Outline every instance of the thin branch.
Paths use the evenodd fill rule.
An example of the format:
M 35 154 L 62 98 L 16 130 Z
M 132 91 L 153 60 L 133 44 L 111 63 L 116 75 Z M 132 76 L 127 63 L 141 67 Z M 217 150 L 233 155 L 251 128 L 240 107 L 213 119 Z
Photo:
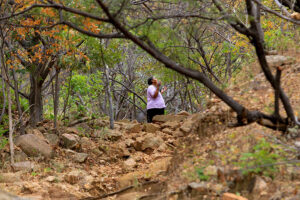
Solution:
M 288 16 L 290 16 L 290 14 L 287 10 L 278 0 L 274 0 L 274 1 L 278 6 L 281 10 L 282 12 Z
M 274 113 L 275 117 L 279 118 L 280 117 L 279 110 L 279 94 L 280 82 L 281 74 L 282 70 L 281 67 L 277 67 L 276 75 L 275 80 L 275 96 L 274 94 L 275 98 Z
M 139 95 L 134 91 L 130 89 L 124 84 L 118 81 L 111 78 L 109 78 L 110 80 L 115 82 L 123 86 L 125 89 L 134 94 L 140 99 L 141 99 L 144 104 L 147 104 L 145 100 L 141 97 L 139 96 L 141 95 Z
M 94 33 L 90 31 L 85 30 L 81 28 L 70 22 L 64 21 L 59 23 L 62 24 L 63 24 L 68 26 L 73 29 L 78 31 L 79 32 L 87 35 L 90 36 L 102 39 L 106 39 L 119 38 L 125 38 L 125 36 L 119 33 L 105 34 L 98 33 Z
M 34 4 L 27 8 L 17 13 L 12 13 L 11 15 L 3 17 L 0 17 L 0 21 L 4 20 L 21 15 L 35 8 L 50 8 L 61 9 L 68 12 L 79 15 L 85 17 L 90 18 L 95 20 L 104 22 L 108 22 L 108 19 L 102 18 L 97 16 L 90 13 L 89 13 L 79 10 L 73 8 L 67 7 L 61 4 L 57 4 L 55 3 L 53 4 Z
M 260 2 L 257 0 L 250 0 L 261 6 L 261 8 L 265 11 L 275 15 L 276 16 L 291 22 L 295 24 L 300 25 L 300 21 L 299 20 L 295 20 L 289 17 L 283 15 L 275 11 L 264 5 Z

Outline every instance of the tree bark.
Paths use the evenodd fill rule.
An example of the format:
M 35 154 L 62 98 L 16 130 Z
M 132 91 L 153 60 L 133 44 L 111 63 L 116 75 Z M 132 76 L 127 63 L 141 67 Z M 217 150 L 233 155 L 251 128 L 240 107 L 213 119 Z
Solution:
M 30 125 L 33 127 L 35 127 L 37 123 L 43 120 L 43 111 L 42 92 L 42 85 L 40 80 L 38 80 L 38 77 L 33 77 L 32 73 L 30 76 L 31 87 L 30 88 L 29 102 L 30 108 Z
M 9 144 L 10 148 L 11 164 L 15 163 L 14 162 L 14 150 L 13 137 L 13 133 L 12 116 L 12 112 L 11 108 L 12 104 L 11 99 L 11 94 L 10 89 L 7 83 L 6 86 L 7 90 L 8 106 L 9 123 Z
M 22 135 L 25 134 L 25 130 L 23 129 L 25 129 L 22 117 L 22 110 L 19 99 L 19 94 L 18 89 L 19 91 L 18 86 L 18 82 L 16 76 L 15 71 L 16 70 L 12 69 L 12 73 L 14 81 L 15 93 L 15 97 L 17 105 L 19 117 L 20 127 L 20 131 Z
M 114 129 L 114 119 L 113 104 L 111 93 L 111 90 L 109 78 L 108 66 L 106 64 L 105 67 L 105 71 L 106 81 L 107 85 L 106 90 L 109 102 L 109 108 L 110 124 L 110 129 Z
M 58 112 L 59 100 L 59 75 L 60 69 L 58 68 L 56 68 L 55 81 L 54 97 L 54 129 L 57 129 L 57 116 Z

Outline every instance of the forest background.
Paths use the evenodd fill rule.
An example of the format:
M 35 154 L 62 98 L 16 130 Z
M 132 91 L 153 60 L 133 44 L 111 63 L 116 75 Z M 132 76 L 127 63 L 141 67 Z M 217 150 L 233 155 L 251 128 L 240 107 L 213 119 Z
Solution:
M 299 22 L 297 14 L 300 10 L 299 1 L 274 1 L 270 0 L 222 1 L 146 1 L 86 1 L 76 0 L 69 1 L 1 0 L 1 53 L 1 97 L 0 134 L 11 133 L 23 134 L 24 127 L 28 125 L 35 126 L 44 119 L 54 120 L 54 130 L 62 122 L 66 124 L 75 119 L 79 119 L 85 116 L 95 118 L 108 116 L 113 129 L 113 121 L 126 118 L 142 120 L 145 114 L 147 78 L 156 75 L 168 88 L 165 97 L 168 113 L 176 113 L 183 110 L 193 113 L 200 112 L 205 109 L 213 95 L 217 96 L 237 113 L 237 122 L 234 126 L 242 126 L 255 122 L 273 129 L 285 131 L 299 123 L 288 98 L 280 86 L 280 74 L 282 69 L 278 68 L 276 74 L 272 74 L 265 57 L 274 50 L 279 52 L 294 49 L 299 52 Z M 250 111 L 225 93 L 229 79 L 237 84 L 241 69 L 258 60 L 266 78 L 274 89 L 274 108 L 270 110 Z M 279 112 L 280 101 L 285 112 Z M 251 71 L 246 77 L 253 78 Z M 8 141 L 3 137 L 4 144 Z

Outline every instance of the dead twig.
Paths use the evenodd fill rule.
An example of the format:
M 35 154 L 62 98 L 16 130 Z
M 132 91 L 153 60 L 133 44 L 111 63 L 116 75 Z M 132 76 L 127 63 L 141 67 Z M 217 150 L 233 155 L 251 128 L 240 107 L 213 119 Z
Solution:
M 111 196 L 118 194 L 119 194 L 128 190 L 136 187 L 136 185 L 132 185 L 127 187 L 126 187 L 119 190 L 118 191 L 106 194 L 96 197 L 89 197 L 81 199 L 79 200 L 97 200 L 105 198 Z M 145 185 L 158 183 L 160 181 L 154 180 L 152 181 L 150 181 L 139 184 L 139 186 L 143 186 Z

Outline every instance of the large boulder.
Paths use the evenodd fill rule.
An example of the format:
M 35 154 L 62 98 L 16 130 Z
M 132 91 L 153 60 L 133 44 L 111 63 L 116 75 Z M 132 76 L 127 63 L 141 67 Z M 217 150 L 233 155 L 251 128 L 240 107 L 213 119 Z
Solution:
M 37 156 L 41 155 L 47 158 L 49 158 L 53 157 L 53 150 L 49 144 L 48 144 L 43 140 L 39 137 L 35 135 L 31 134 L 25 134 L 27 135 L 22 135 L 16 138 L 15 144 L 20 147 L 25 154 L 29 156 Z

